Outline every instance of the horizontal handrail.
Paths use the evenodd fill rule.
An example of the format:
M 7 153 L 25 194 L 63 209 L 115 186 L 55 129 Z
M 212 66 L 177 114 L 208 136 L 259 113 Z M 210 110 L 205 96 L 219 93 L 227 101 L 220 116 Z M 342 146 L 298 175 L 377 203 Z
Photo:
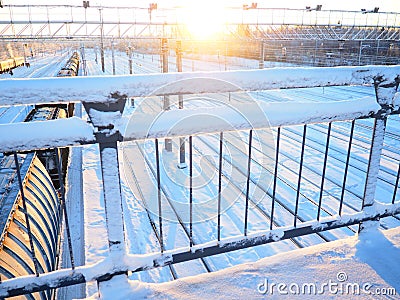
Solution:
M 130 124 L 128 119 L 121 116 L 109 122 L 115 132 L 120 134 L 118 138 L 121 141 L 143 140 L 149 138 L 168 138 L 202 134 L 209 134 L 227 131 L 258 129 L 288 125 L 297 125 L 335 121 L 345 121 L 370 116 L 379 112 L 380 108 L 374 97 L 365 97 L 357 100 L 325 103 L 310 102 L 306 103 L 285 103 L 285 108 L 283 112 L 281 103 L 257 104 L 253 103 L 238 105 L 234 107 L 224 106 L 213 108 L 171 110 L 155 115 L 141 114 L 135 114 Z M 98 142 L 95 136 L 95 128 L 82 119 L 75 117 L 71 118 L 29 123 L 0 124 L 0 152 L 23 151 L 90 144 Z M 209 116 L 216 118 L 208 118 L 206 123 L 200 121 Z M 178 124 L 175 124 L 177 120 L 184 120 Z M 151 124 L 151 126 L 141 126 L 144 124 Z
M 381 82 L 391 84 L 398 80 L 400 73 L 400 66 L 390 66 L 337 67 L 311 68 L 300 68 L 296 67 L 284 68 L 275 68 L 259 70 L 249 70 L 213 72 L 170 73 L 159 74 L 83 77 L 61 78 L 21 79 L 8 79 L 0 80 L 0 106 L 5 106 L 21 104 L 32 104 L 61 103 L 77 101 L 96 103 L 112 103 L 123 97 L 138 97 L 189 94 L 216 93 L 244 91 L 258 91 L 262 90 L 332 86 L 372 84 L 375 78 L 379 78 Z

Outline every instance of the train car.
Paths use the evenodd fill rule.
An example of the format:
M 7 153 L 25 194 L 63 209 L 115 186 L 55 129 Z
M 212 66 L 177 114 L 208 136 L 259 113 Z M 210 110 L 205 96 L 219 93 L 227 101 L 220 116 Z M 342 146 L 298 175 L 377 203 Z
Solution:
M 61 185 L 57 161 L 62 161 L 62 172 L 61 180 L 65 180 L 69 148 L 42 150 L 18 154 L 16 162 L 13 155 L 0 153 L 0 280 L 41 273 L 49 272 L 57 269 L 60 262 L 60 253 L 62 213 L 61 209 L 60 192 Z M 50 104 L 36 105 L 23 122 L 35 122 L 70 117 L 73 110 L 73 104 Z M 16 297 L 15 299 L 55 299 L 55 290 L 48 290 Z M 14 58 L 0 62 L 1 72 L 10 72 L 16 65 L 20 66 L 24 63 L 23 59 Z M 16 163 L 20 165 L 20 173 L 25 197 L 21 196 L 16 170 Z M 79 55 L 75 55 L 76 61 L 71 62 L 70 68 L 74 67 L 73 71 L 77 73 L 79 65 Z M 31 241 L 34 245 L 35 264 L 30 249 Z M 29 211 L 29 227 L 27 221 L 26 211 Z
M 29 113 L 24 122 L 34 122 L 38 121 L 58 119 L 67 117 L 68 104 L 44 104 L 42 105 L 36 105 L 34 109 Z M 60 186 L 58 175 L 58 171 L 55 158 L 55 152 L 52 150 L 39 150 L 35 152 L 37 156 L 45 167 L 49 175 L 54 186 L 58 189 Z M 66 163 L 68 153 L 68 149 L 60 149 L 61 155 L 61 159 Z
M 35 274 L 36 269 L 38 273 L 50 272 L 57 269 L 57 259 L 59 251 L 59 240 L 61 224 L 61 207 L 57 189 L 52 183 L 48 173 L 35 152 L 17 155 L 20 166 L 20 172 L 24 190 L 24 199 L 21 195 L 15 168 L 16 166 L 13 155 L 6 155 L 0 161 L 0 182 L 5 185 L 0 190 L 0 244 L 0 275 L 2 280 Z M 53 298 L 54 291 L 49 290 L 11 298 L 14 299 L 40 300 Z M 30 240 L 34 245 L 34 252 L 36 260 L 36 266 L 33 261 L 30 249 Z M 26 217 L 24 202 L 29 213 L 29 227 Z
M 7 73 L 9 72 L 12 76 L 12 70 L 15 68 L 26 65 L 25 64 L 25 61 L 24 57 L 16 57 L 1 61 L 0 62 L 0 73 Z
M 58 72 L 57 77 L 65 77 L 78 76 L 79 71 L 80 57 L 78 52 L 74 52 L 70 58 L 68 60 L 62 69 Z M 67 105 L 66 112 L 67 117 L 69 117 L 73 115 L 74 107 L 74 102 L 73 104 L 72 102 Z
M 24 66 L 25 65 L 25 61 L 24 57 L 15 57 L 13 58 L 14 60 L 14 65 L 15 65 L 14 67 L 16 68 L 20 66 Z
M 8 59 L 6 60 L 0 61 L 0 73 L 5 73 L 10 72 L 14 67 L 15 69 L 15 63 L 14 59 Z
M 80 57 L 78 53 L 79 52 L 74 52 L 73 54 L 62 69 L 58 72 L 57 77 L 62 77 L 77 76 L 79 72 Z
M 20 171 L 24 194 L 24 199 L 21 195 L 16 169 L 16 162 L 12 154 L 0 154 L 0 276 L 2 280 L 39 273 L 50 272 L 57 269 L 60 261 L 61 226 L 61 216 L 60 185 L 57 160 L 61 160 L 63 164 L 62 174 L 66 174 L 66 170 L 68 154 L 68 148 L 64 148 L 59 151 L 45 150 L 18 154 L 17 161 L 20 166 Z M 25 122 L 34 122 L 53 119 L 66 118 L 67 104 L 54 104 L 52 105 L 37 105 L 25 119 Z M 14 299 L 35 299 L 39 300 L 48 299 L 55 299 L 55 290 L 50 290 L 19 296 Z M 36 264 L 33 260 L 30 245 L 31 240 L 34 245 Z M 28 226 L 24 205 L 29 213 L 29 226 Z

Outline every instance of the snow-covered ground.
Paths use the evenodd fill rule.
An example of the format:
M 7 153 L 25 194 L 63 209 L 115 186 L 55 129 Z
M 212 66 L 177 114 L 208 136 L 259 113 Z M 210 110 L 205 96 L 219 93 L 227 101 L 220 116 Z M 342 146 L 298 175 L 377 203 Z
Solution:
M 117 278 L 109 282 L 107 288 L 102 290 L 102 299 L 203 299 L 217 297 L 221 299 L 292 299 L 300 297 L 302 299 L 398 299 L 400 291 L 400 264 L 398 259 L 400 255 L 400 230 L 397 228 L 384 231 L 374 229 L 356 236 L 298 250 L 287 252 L 264 258 L 254 263 L 247 263 L 213 273 L 179 279 L 174 281 L 160 284 L 145 283 L 139 281 L 119 282 Z

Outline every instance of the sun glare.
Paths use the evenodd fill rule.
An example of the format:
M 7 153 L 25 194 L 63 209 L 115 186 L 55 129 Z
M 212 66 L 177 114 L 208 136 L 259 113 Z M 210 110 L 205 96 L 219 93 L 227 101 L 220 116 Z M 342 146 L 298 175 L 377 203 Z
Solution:
M 222 5 L 218 5 L 218 1 L 210 2 L 212 1 L 197 1 L 188 6 L 185 7 L 184 12 L 183 19 L 189 33 L 189 34 L 195 38 L 202 39 L 208 39 L 224 31 L 226 19 L 225 16 L 226 13 L 224 8 Z

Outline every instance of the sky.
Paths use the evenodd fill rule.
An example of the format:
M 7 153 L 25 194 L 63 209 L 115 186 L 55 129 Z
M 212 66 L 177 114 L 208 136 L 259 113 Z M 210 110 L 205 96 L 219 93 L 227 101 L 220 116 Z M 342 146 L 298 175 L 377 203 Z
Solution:
M 362 7 L 368 10 L 372 10 L 375 7 L 379 7 L 381 12 L 400 12 L 400 1 L 396 0 L 321 0 L 282 0 L 278 1 L 264 0 L 256 1 L 252 0 L 248 1 L 236 0 L 217 0 L 218 3 L 226 3 L 227 6 L 236 6 L 241 7 L 244 3 L 249 5 L 253 2 L 258 2 L 258 7 L 269 8 L 296 8 L 301 9 L 307 6 L 315 7 L 317 4 L 321 4 L 323 10 L 346 10 L 359 11 Z M 89 0 L 91 5 L 120 6 L 127 6 L 148 7 L 150 2 L 154 2 L 158 3 L 159 7 L 170 7 L 176 5 L 187 5 L 189 6 L 200 3 L 211 7 L 217 1 L 204 0 L 200 1 L 194 0 L 150 0 L 146 1 L 140 0 L 121 0 L 117 1 L 105 0 Z M 63 0 L 30 0 L 28 3 L 32 5 L 37 4 L 59 4 L 82 5 L 82 0 L 76 0 L 67 1 Z M 3 0 L 3 5 L 18 4 L 27 4 L 27 0 Z

